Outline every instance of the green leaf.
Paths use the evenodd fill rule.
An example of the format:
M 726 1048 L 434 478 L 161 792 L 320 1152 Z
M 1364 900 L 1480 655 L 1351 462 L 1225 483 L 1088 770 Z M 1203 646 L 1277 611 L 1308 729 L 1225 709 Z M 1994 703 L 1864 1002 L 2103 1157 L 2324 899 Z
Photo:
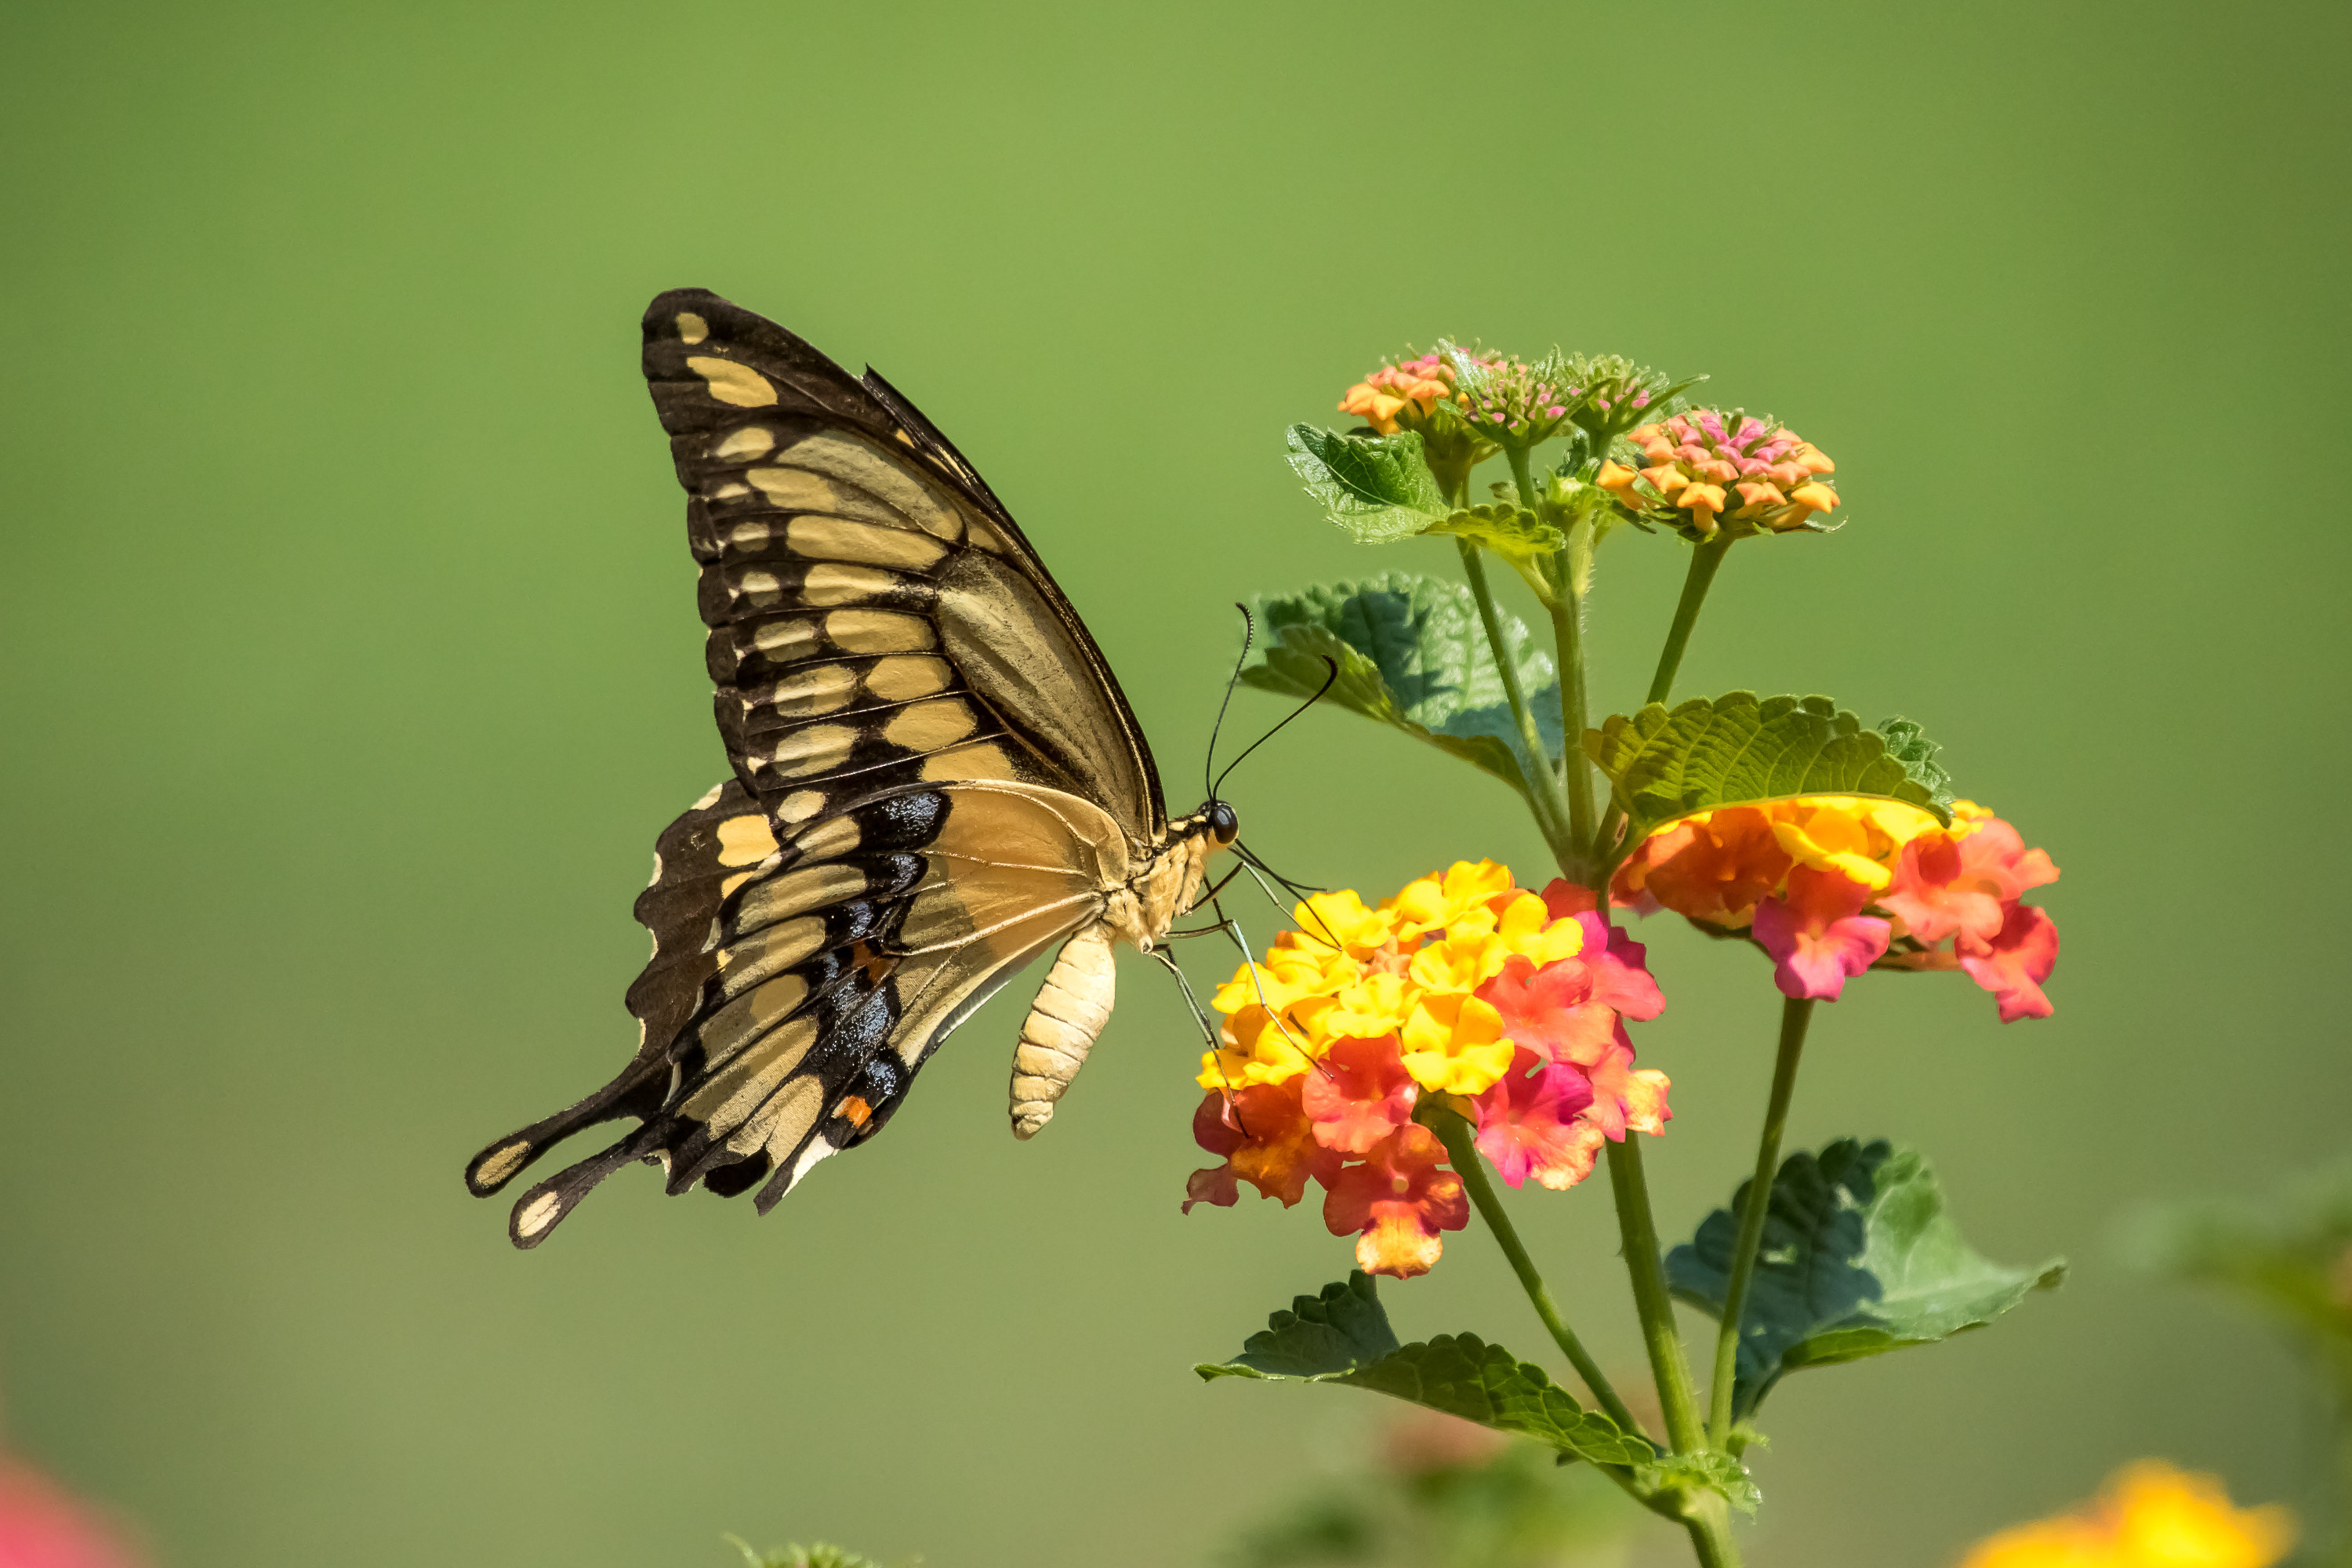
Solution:
M 1361 543 L 1385 542 L 1420 533 L 1451 511 L 1423 456 L 1422 436 L 1410 430 L 1385 437 L 1347 436 L 1302 424 L 1292 426 L 1287 435 L 1289 462 L 1330 519 Z
M 1399 1345 L 1369 1276 L 1356 1270 L 1348 1281 L 1328 1284 L 1317 1297 L 1298 1296 L 1290 1310 L 1273 1313 L 1267 1330 L 1249 1338 L 1241 1354 L 1229 1363 L 1202 1364 L 1194 1369 L 1205 1381 L 1227 1376 L 1342 1384 L 1379 1392 L 1500 1430 L 1534 1438 L 1568 1455 L 1601 1464 L 1648 1465 L 1657 1455 L 1646 1439 L 1621 1429 L 1605 1414 L 1585 1409 L 1542 1369 L 1471 1334 L 1442 1335 L 1425 1342 Z
M 1919 1154 L 1881 1140 L 1865 1144 L 1846 1139 L 1786 1159 L 1773 1181 L 1759 1256 L 1743 1316 L 1735 1387 L 1735 1413 L 1747 1417 L 1785 1373 L 1936 1342 L 1990 1322 L 2017 1306 L 2033 1290 L 2056 1288 L 2066 1271 L 2063 1258 L 2022 1269 L 1993 1264 L 1967 1245 L 1948 1214 L 1940 1184 Z M 1676 1247 L 1665 1261 L 1675 1295 L 1712 1315 L 1721 1316 L 1741 1206 L 1749 1184 L 1743 1183 L 1729 1209 L 1716 1209 L 1701 1225 L 1694 1243 Z
M 1502 556 L 1517 569 L 1524 570 L 1537 556 L 1552 553 L 1567 547 L 1567 536 L 1559 530 L 1541 521 L 1535 512 L 1506 502 L 1458 510 L 1420 531 L 1424 534 L 1465 537 Z
M 1272 1313 L 1267 1329 L 1247 1338 L 1242 1354 L 1226 1363 L 1204 1364 L 1195 1369 L 1206 1379 L 1221 1376 L 1277 1377 L 1316 1379 L 1339 1376 L 1398 1352 L 1400 1346 L 1378 1299 L 1375 1282 L 1359 1269 L 1347 1281 L 1326 1284 L 1318 1297 L 1297 1297 L 1290 1310 Z
M 1584 750 L 1612 783 L 1616 801 L 1631 820 L 1630 846 L 1677 818 L 1697 812 L 1809 795 L 1875 795 L 1918 805 L 1949 821 L 1949 776 L 1931 760 L 1936 749 L 1913 724 L 1896 720 L 1897 732 L 1869 729 L 1824 696 L 1759 698 L 1751 691 L 1736 691 L 1717 699 L 1692 699 L 1670 710 L 1654 702 L 1631 717 L 1617 715 L 1583 736 Z
M 1465 585 L 1401 572 L 1351 583 L 1318 585 L 1294 595 L 1257 597 L 1251 609 L 1267 634 L 1262 661 L 1243 670 L 1244 683 L 1299 700 L 1310 697 L 1324 684 L 1328 657 L 1340 669 L 1328 696 L 1341 705 L 1463 758 L 1526 794 L 1528 763 L 1508 706 L 1499 670 L 1484 633 L 1475 600 Z M 1505 611 L 1498 617 L 1551 763 L 1560 749 L 1559 699 L 1554 667 L 1523 623 Z

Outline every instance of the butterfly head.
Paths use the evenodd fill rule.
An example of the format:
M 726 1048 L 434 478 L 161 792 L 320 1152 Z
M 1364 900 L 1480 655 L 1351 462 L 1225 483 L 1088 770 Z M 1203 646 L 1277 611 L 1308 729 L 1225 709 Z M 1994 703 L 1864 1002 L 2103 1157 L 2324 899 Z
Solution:
M 1229 847 L 1238 838 L 1239 830 L 1237 815 L 1230 804 L 1213 798 L 1204 805 L 1200 813 L 1204 833 L 1219 849 Z

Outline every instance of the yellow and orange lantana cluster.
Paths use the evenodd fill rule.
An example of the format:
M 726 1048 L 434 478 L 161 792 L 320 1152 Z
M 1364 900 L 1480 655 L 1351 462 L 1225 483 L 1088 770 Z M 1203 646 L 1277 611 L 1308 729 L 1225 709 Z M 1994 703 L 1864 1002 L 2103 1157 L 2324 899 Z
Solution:
M 1443 1249 L 1439 1234 L 1467 1221 L 1463 1183 L 1436 1136 L 1413 1115 L 1424 1096 L 1440 1096 L 1475 1128 L 1475 1145 L 1509 1184 L 1566 1188 L 1588 1174 L 1601 1143 L 1636 1131 L 1658 1132 L 1668 1116 L 1664 1075 L 1635 1068 L 1622 1018 L 1653 1018 L 1664 1005 L 1637 944 L 1600 920 L 1590 893 L 1557 881 L 1540 894 L 1516 888 L 1508 868 L 1481 860 L 1418 879 L 1375 910 L 1351 891 L 1318 895 L 1296 908 L 1298 929 L 1281 934 L 1261 964 L 1244 964 L 1213 999 L 1226 1021 L 1197 1079 L 1207 1093 L 1194 1117 L 1195 1140 L 1226 1163 L 1193 1173 L 1187 1203 L 1233 1204 L 1239 1181 L 1294 1205 L 1312 1180 L 1327 1189 L 1323 1217 L 1335 1235 L 1358 1234 L 1360 1267 L 1402 1277 L 1427 1271 Z

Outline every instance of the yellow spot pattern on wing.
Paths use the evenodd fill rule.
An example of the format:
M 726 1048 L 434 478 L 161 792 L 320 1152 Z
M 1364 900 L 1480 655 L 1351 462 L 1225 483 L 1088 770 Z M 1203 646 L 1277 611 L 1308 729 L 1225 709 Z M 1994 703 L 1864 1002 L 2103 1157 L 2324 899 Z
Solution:
M 946 689 L 953 678 L 950 667 L 942 659 L 921 656 L 906 656 L 886 658 L 877 663 L 867 675 L 865 687 L 873 697 L 885 701 L 902 701 L 930 695 Z
M 737 867 L 757 864 L 776 852 L 779 846 L 766 817 L 757 815 L 748 815 L 723 820 L 718 827 L 719 862 L 721 866 Z
M 814 716 L 834 711 L 847 704 L 857 689 L 856 671 L 841 664 L 811 665 L 777 682 L 766 699 L 767 705 L 783 716 Z
M 562 1201 L 557 1193 L 551 1191 L 533 1198 L 516 1218 L 516 1230 L 520 1237 L 529 1237 L 541 1234 L 559 1215 Z
M 802 790 L 788 795 L 775 807 L 775 814 L 779 819 L 789 824 L 804 821 L 818 815 L 824 808 L 826 795 L 819 790 Z
M 520 1168 L 531 1150 L 531 1145 L 528 1140 L 520 1140 L 499 1150 L 481 1163 L 476 1173 L 476 1182 L 481 1187 L 491 1187 L 506 1180 Z
M 728 360 L 709 356 L 688 356 L 687 365 L 708 383 L 712 398 L 732 405 L 748 407 L 773 405 L 780 401 L 775 387 L 752 368 Z
M 824 618 L 825 634 L 841 648 L 856 655 L 924 651 L 934 645 L 932 624 L 919 616 L 869 609 L 835 609 Z
M 916 704 L 898 714 L 884 729 L 883 738 L 891 744 L 917 752 L 936 751 L 969 735 L 977 726 L 977 719 L 970 707 L 961 700 L 950 698 Z
M 808 567 L 802 586 L 802 596 L 809 605 L 824 606 L 856 604 L 887 595 L 908 585 L 907 580 L 877 568 L 827 561 Z
M 788 733 L 776 743 L 772 753 L 772 765 L 788 775 L 821 773 L 832 770 L 846 758 L 857 739 L 857 729 L 845 724 L 812 724 Z
M 787 531 L 787 543 L 796 553 L 809 557 L 919 570 L 929 568 L 946 554 L 947 546 L 930 536 L 909 530 L 853 521 L 837 517 L 812 514 L 793 518 Z
M 834 859 L 855 849 L 862 837 L 862 829 L 855 816 L 844 815 L 812 829 L 793 841 L 793 848 L 801 857 L 814 860 Z
M 675 324 L 682 342 L 689 345 L 699 343 L 709 337 L 709 325 L 704 318 L 695 312 L 679 312 L 675 319 Z
M 775 435 L 772 430 L 759 426 L 746 426 L 730 432 L 712 449 L 712 456 L 719 459 L 733 461 L 760 457 L 771 450 L 775 443 Z
M 989 743 L 958 748 L 927 757 L 920 773 L 924 781 L 985 780 L 1011 781 L 1019 778 L 1007 754 L 999 745 Z

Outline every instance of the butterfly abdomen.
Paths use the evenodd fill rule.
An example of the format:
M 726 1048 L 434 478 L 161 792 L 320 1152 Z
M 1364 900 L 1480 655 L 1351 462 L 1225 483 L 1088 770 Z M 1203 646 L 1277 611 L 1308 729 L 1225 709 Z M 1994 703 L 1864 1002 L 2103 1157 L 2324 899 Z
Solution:
M 1115 1001 L 1116 973 L 1112 952 L 1113 930 L 1099 921 L 1078 932 L 1065 944 L 1032 1005 L 1017 1041 L 1010 1089 L 1010 1111 L 1015 1137 L 1027 1140 L 1046 1123 L 1109 1018 Z

